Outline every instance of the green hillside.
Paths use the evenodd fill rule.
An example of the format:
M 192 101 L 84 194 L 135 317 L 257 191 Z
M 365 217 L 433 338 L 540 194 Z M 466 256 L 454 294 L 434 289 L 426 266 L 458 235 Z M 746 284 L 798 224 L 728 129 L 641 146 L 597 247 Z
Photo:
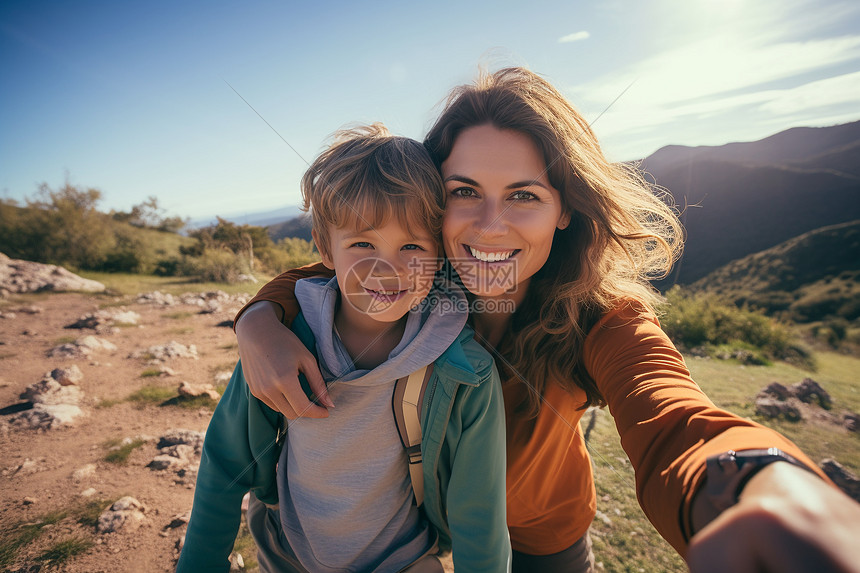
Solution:
M 838 317 L 851 321 L 860 318 L 860 219 L 851 222 L 824 227 L 801 235 L 773 247 L 728 263 L 691 285 L 693 290 L 718 294 L 736 304 L 764 310 L 768 314 L 804 323 Z

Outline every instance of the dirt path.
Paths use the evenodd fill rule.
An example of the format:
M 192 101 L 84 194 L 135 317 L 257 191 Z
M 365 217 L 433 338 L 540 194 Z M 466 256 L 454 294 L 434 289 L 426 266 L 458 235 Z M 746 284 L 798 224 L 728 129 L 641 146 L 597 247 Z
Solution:
M 16 295 L 0 304 L 0 464 L 0 518 L 4 547 L 0 547 L 0 569 L 12 571 L 34 571 L 50 569 L 71 572 L 173 571 L 178 540 L 184 533 L 184 526 L 169 527 L 175 516 L 191 511 L 194 474 L 146 467 L 158 453 L 157 438 L 174 428 L 205 432 L 212 410 L 204 407 L 185 408 L 174 405 L 143 404 L 126 400 L 129 395 L 147 386 L 175 390 L 183 380 L 193 384 L 215 383 L 217 373 L 231 370 L 238 356 L 232 329 L 218 324 L 231 319 L 241 303 L 233 299 L 213 313 L 201 313 L 201 306 L 186 304 L 167 306 L 136 303 L 136 297 L 113 298 L 102 295 L 56 294 L 48 295 Z M 77 365 L 84 376 L 78 384 L 84 396 L 80 406 L 86 413 L 69 428 L 37 430 L 10 423 L 21 403 L 21 393 L 53 369 Z M 104 508 L 123 496 L 133 496 L 145 506 L 146 521 L 138 530 L 99 534 L 78 509 L 98 501 Z M 172 341 L 196 347 L 198 358 L 172 358 L 162 362 L 176 375 L 142 376 L 156 368 L 144 358 L 130 358 L 133 352 Z M 134 311 L 140 315 L 139 326 L 124 326 L 107 333 L 64 328 L 101 307 L 109 312 Z M 117 346 L 115 351 L 97 350 L 87 358 L 48 358 L 51 348 L 92 334 Z M 94 543 L 89 549 L 59 565 L 38 558 L 42 553 L 71 538 Z M 139 436 L 153 438 L 132 451 L 125 465 L 105 461 L 109 442 Z M 10 540 L 20 540 L 21 523 L 29 523 L 36 536 L 17 551 L 10 550 Z M 70 515 L 52 524 L 40 526 L 51 513 L 66 511 Z

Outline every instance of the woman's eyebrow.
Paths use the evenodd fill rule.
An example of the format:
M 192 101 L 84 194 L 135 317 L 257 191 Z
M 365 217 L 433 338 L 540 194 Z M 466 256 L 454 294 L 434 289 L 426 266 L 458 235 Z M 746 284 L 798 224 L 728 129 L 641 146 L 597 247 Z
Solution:
M 526 187 L 537 186 L 542 188 L 548 191 L 551 189 L 536 179 L 535 179 L 512 183 L 504 188 L 509 189 L 522 188 Z
M 453 181 L 458 181 L 466 184 L 471 186 L 480 187 L 478 182 L 468 177 L 461 175 L 454 174 L 445 178 L 444 182 Z
M 506 186 L 505 189 L 511 189 L 538 186 L 550 192 L 550 188 L 536 179 L 531 179 L 512 183 Z M 468 177 L 456 174 L 453 174 L 445 178 L 444 182 L 455 181 L 461 182 L 474 187 L 480 187 L 480 184 L 476 181 Z

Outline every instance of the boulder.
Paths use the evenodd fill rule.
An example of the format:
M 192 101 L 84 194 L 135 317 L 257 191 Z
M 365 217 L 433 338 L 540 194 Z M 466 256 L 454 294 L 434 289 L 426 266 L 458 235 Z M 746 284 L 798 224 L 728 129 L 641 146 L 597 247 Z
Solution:
M 69 271 L 62 267 L 23 260 L 11 259 L 0 252 L 0 289 L 15 293 L 79 291 L 84 292 L 102 292 L 106 290 L 105 285 L 96 281 L 85 279 Z
M 765 417 L 772 418 L 784 417 L 787 421 L 798 421 L 802 419 L 800 409 L 789 401 L 783 401 L 765 397 L 760 397 L 755 400 L 755 410 L 757 414 Z
M 810 378 L 806 378 L 801 382 L 791 387 L 793 395 L 805 403 L 816 403 L 821 407 L 829 410 L 832 406 L 832 399 L 828 393 L 816 382 Z
M 856 501 L 860 503 L 860 479 L 841 465 L 836 460 L 828 458 L 822 461 L 819 465 L 826 475 L 845 493 Z
M 773 382 L 763 389 L 761 391 L 758 395 L 760 397 L 771 397 L 780 400 L 785 400 L 793 395 L 791 391 L 783 385 L 777 382 Z

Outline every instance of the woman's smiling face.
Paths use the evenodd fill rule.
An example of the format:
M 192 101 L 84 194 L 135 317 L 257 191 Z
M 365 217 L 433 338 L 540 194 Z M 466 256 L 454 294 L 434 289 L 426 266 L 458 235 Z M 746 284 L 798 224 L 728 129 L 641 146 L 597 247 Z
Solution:
M 546 262 L 550 253 L 555 230 L 566 228 L 570 218 L 561 202 L 560 193 L 549 184 L 545 162 L 539 150 L 527 135 L 513 130 L 501 130 L 489 124 L 467 128 L 456 138 L 450 154 L 440 167 L 447 191 L 447 200 L 443 222 L 443 237 L 446 253 L 465 285 L 473 294 L 486 297 L 525 292 L 529 280 Z

